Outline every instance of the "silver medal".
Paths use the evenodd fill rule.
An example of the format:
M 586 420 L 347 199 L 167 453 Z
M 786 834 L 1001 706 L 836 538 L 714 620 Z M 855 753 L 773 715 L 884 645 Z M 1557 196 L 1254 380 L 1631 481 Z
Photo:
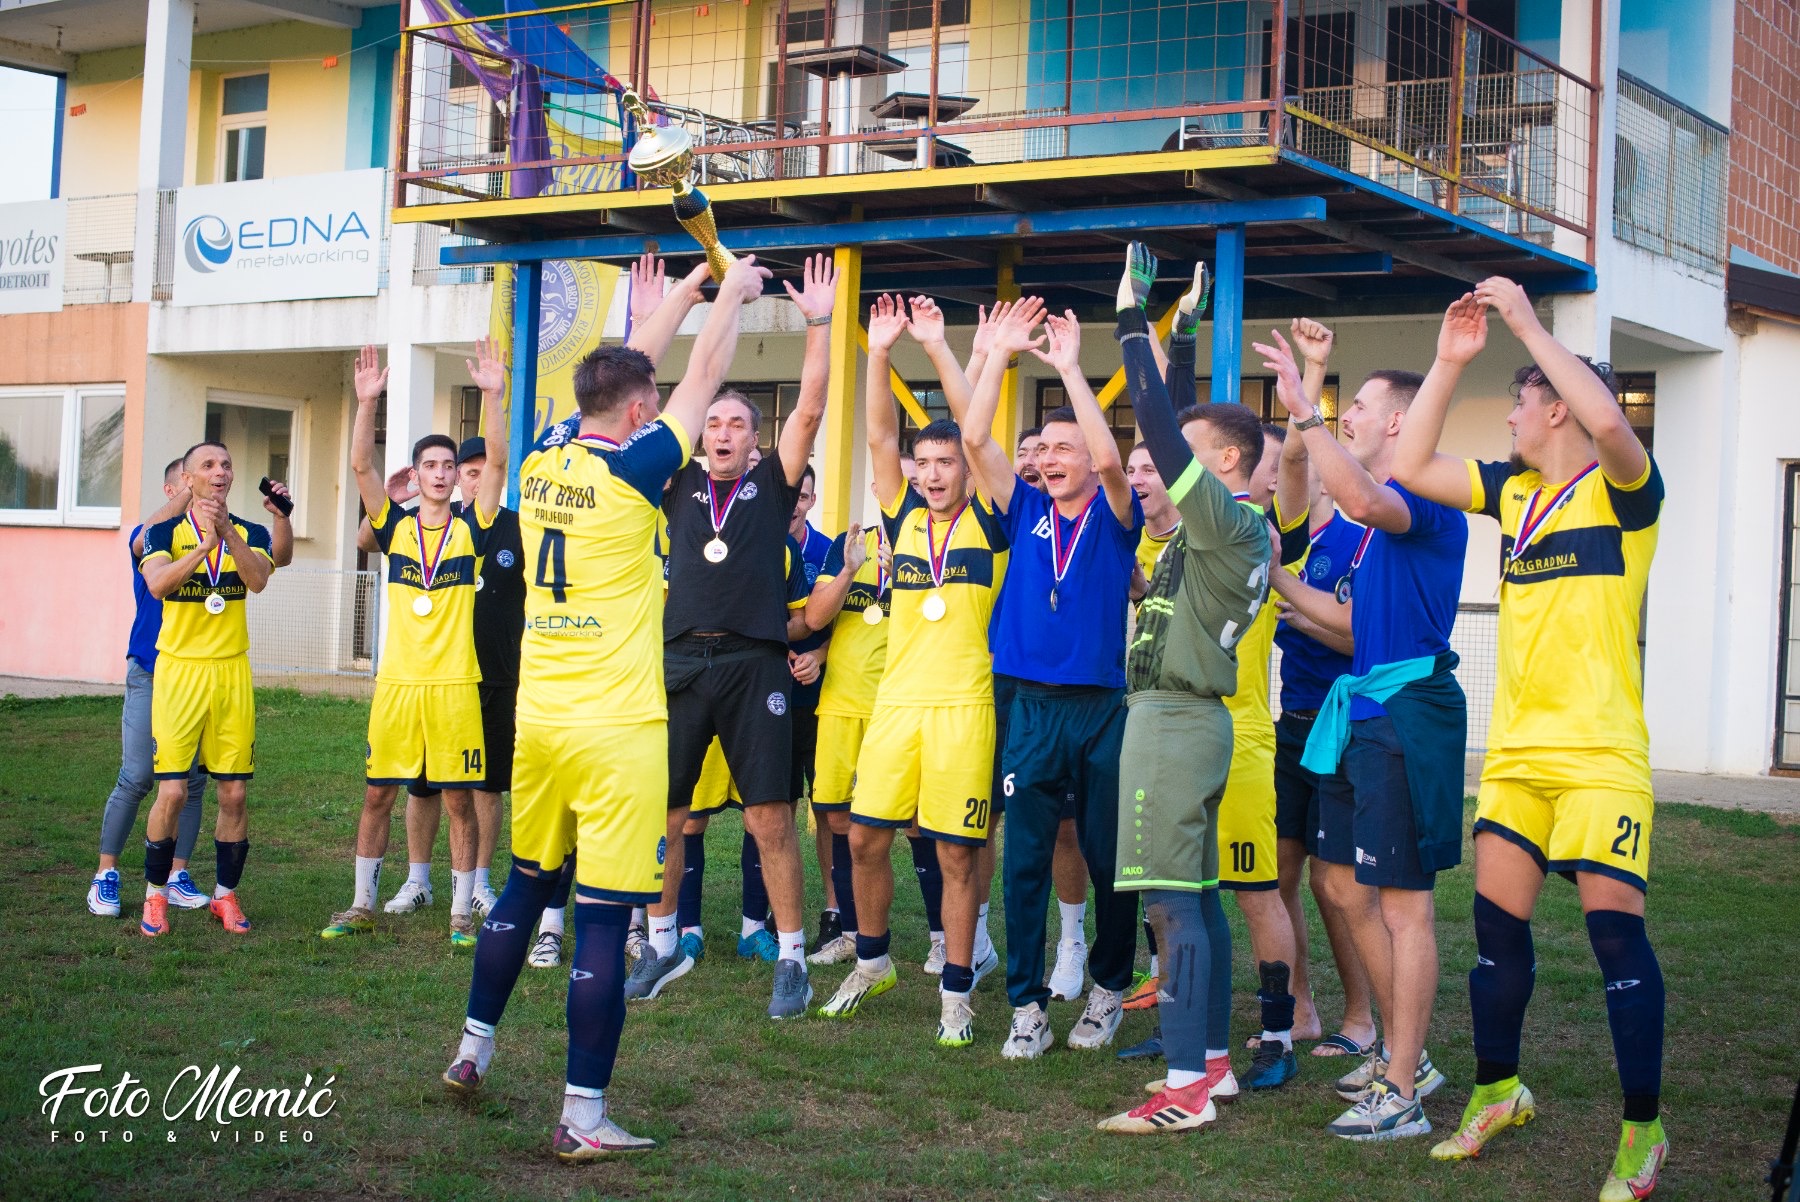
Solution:
M 713 563 L 719 563 L 725 560 L 728 554 L 728 546 L 722 539 L 715 537 L 704 545 L 703 552 L 706 559 Z
M 412 607 L 414 613 L 422 617 L 431 614 L 433 607 L 433 603 L 429 596 L 422 594 L 415 598 Z
M 935 590 L 927 596 L 922 606 L 922 614 L 928 621 L 936 622 L 944 618 L 947 611 L 947 605 L 942 595 Z
M 225 598 L 219 593 L 214 592 L 208 594 L 204 604 L 208 614 L 217 615 L 223 613 L 226 607 Z
M 885 615 L 878 601 L 870 604 L 863 612 L 863 621 L 867 624 L 872 626 L 879 625 Z

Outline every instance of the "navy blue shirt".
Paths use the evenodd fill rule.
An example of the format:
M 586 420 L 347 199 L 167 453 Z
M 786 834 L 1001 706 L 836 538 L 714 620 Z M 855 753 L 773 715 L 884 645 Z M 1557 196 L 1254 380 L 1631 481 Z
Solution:
M 800 543 L 805 564 L 806 576 L 809 589 L 816 580 L 824 564 L 833 544 L 833 540 L 808 524 L 804 525 L 805 534 Z
M 786 592 L 791 614 L 794 601 L 805 601 L 823 563 L 824 555 L 816 563 L 808 557 L 802 544 L 790 535 L 787 540 L 786 556 L 787 562 Z M 811 685 L 802 685 L 795 681 L 793 687 L 795 712 L 810 713 L 816 711 L 822 690 L 823 677 L 823 672 Z M 827 626 L 824 630 L 812 632 L 798 640 L 789 642 L 789 650 L 803 654 L 822 646 L 829 641 L 831 627 Z M 820 535 L 824 552 L 830 552 L 832 542 Z
M 1413 495 L 1397 483 L 1389 483 L 1411 512 L 1411 526 L 1404 535 L 1374 531 L 1360 565 L 1352 572 L 1354 654 L 1352 672 L 1361 676 L 1377 666 L 1446 652 L 1459 601 L 1467 539 L 1467 522 L 1462 512 Z M 1361 695 L 1352 701 L 1351 720 L 1383 715 L 1383 705 Z
M 1080 542 L 1074 540 L 1082 518 L 1062 518 L 1048 496 L 1015 476 L 1013 495 L 1001 522 L 1012 548 L 1004 582 L 989 626 L 995 673 L 1043 683 L 1125 687 L 1125 635 L 1130 588 L 1144 517 L 1140 502 L 1133 496 L 1131 525 L 1121 526 L 1101 489 L 1096 492 Z M 1055 582 L 1050 522 L 1057 522 L 1062 548 L 1073 556 L 1057 592 L 1057 607 L 1053 612 L 1049 598 Z
M 1352 658 L 1281 622 L 1276 628 L 1275 643 L 1283 651 L 1280 668 L 1282 709 L 1287 710 L 1319 709 L 1334 680 L 1351 669 Z M 1335 512 L 1325 525 L 1310 538 L 1300 578 L 1310 586 L 1331 594 L 1338 579 L 1346 574 L 1364 529 Z
M 151 594 L 140 571 L 142 555 L 130 549 L 145 528 L 141 524 L 133 528 L 127 544 L 132 570 L 132 581 L 136 610 L 128 642 L 127 659 L 136 662 L 144 672 L 154 673 L 157 656 L 157 643 L 162 622 L 162 602 Z

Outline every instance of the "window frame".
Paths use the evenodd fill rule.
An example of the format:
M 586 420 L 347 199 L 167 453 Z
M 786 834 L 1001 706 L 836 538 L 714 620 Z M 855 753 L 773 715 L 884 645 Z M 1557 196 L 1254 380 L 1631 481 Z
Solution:
M 311 404 L 310 400 L 213 388 L 207 388 L 202 409 L 203 421 L 206 407 L 214 404 L 286 412 L 290 418 L 289 475 L 282 482 L 299 494 L 302 482 L 308 479 L 310 442 L 307 433 L 310 428 Z M 303 500 L 297 500 L 289 519 L 295 540 L 307 538 L 307 507 Z M 258 513 L 267 513 L 260 508 L 260 496 L 252 483 L 250 491 L 257 498 L 255 512 L 237 515 L 254 517 Z M 233 452 L 234 473 L 239 467 L 236 450 L 227 445 Z
M 0 526 L 24 526 L 115 529 L 121 527 L 121 506 L 86 506 L 78 505 L 82 402 L 89 397 L 116 398 L 122 406 L 126 403 L 126 388 L 122 382 L 115 384 L 0 386 L 0 398 L 25 397 L 53 398 L 61 394 L 57 464 L 56 505 L 53 509 L 0 509 Z M 121 465 L 120 496 L 124 497 L 123 456 L 125 432 L 121 429 Z
M 263 172 L 257 179 L 267 178 L 267 168 L 269 111 L 266 101 L 263 110 L 229 115 L 224 112 L 225 98 L 225 83 L 227 79 L 261 76 L 270 77 L 272 85 L 272 72 L 266 67 L 259 71 L 237 72 L 220 77 L 217 123 L 217 138 L 215 180 L 219 182 L 253 182 L 245 179 L 227 180 L 228 146 L 230 133 L 260 127 L 264 129 Z

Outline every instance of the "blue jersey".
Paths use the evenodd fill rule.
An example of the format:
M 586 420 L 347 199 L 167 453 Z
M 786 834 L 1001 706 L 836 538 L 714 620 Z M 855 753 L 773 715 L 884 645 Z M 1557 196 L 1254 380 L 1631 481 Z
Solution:
M 1353 597 L 1352 630 L 1355 644 L 1352 671 L 1359 676 L 1378 666 L 1446 652 L 1459 601 L 1467 540 L 1467 521 L 1458 510 L 1415 496 L 1395 482 L 1386 486 L 1399 495 L 1411 513 L 1411 527 L 1403 535 L 1374 530 L 1360 563 L 1350 572 Z M 1383 705 L 1360 695 L 1352 703 L 1351 720 L 1385 714 Z
M 1084 518 L 1061 518 L 1050 498 L 1016 477 L 1013 495 L 1001 522 L 1013 547 L 1004 583 L 989 627 L 996 673 L 1044 683 L 1125 687 L 1125 635 L 1131 580 L 1144 519 L 1141 505 L 1133 496 L 1131 525 L 1120 524 L 1101 489 L 1097 490 Z M 1061 583 L 1056 582 L 1053 561 L 1057 544 L 1069 559 Z M 1053 544 L 1051 522 L 1056 523 L 1058 543 Z
M 131 561 L 135 612 L 128 642 L 127 659 L 135 661 L 144 672 L 154 673 L 157 654 L 156 646 L 162 625 L 162 602 L 151 594 L 141 571 L 142 554 L 129 550 L 144 530 L 144 525 L 134 527 L 128 540 L 128 553 Z
M 1281 650 L 1281 703 L 1284 710 L 1319 709 L 1333 681 L 1351 669 L 1352 657 L 1331 648 L 1283 623 L 1278 624 L 1274 642 Z M 1364 528 L 1336 513 L 1309 540 L 1298 576 L 1310 586 L 1331 594 L 1339 578 L 1347 574 Z
M 804 527 L 805 532 L 803 538 L 797 540 L 801 548 L 807 584 L 809 588 L 815 583 L 835 541 L 807 523 Z

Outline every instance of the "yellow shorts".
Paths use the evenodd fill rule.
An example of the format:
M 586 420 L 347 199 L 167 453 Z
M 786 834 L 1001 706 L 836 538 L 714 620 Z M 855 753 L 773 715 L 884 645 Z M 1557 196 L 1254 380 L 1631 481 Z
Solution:
M 979 846 L 987 841 L 993 777 L 995 711 L 991 703 L 932 707 L 878 706 L 867 727 L 854 774 L 862 784 L 851 803 L 852 820 L 871 826 L 902 828 L 917 822 L 922 834 L 944 841 Z
M 626 726 L 549 727 L 518 723 L 513 774 L 512 857 L 521 867 L 554 873 L 572 850 L 577 855 L 576 886 L 581 897 L 627 904 L 647 904 L 661 899 L 667 823 L 667 722 L 663 719 Z
M 1265 744 L 1237 744 L 1218 812 L 1216 834 L 1218 845 L 1221 888 L 1239 890 L 1265 890 L 1277 888 L 1278 876 L 1274 765 L 1275 747 L 1272 740 Z
M 742 801 L 725 759 L 720 740 L 715 736 L 708 748 L 692 797 L 689 815 L 695 817 L 707 816 L 727 808 L 741 808 Z
M 223 659 L 187 659 L 164 653 L 158 655 L 153 678 L 152 721 L 154 779 L 185 779 L 195 763 L 203 765 L 215 780 L 249 780 L 254 774 L 255 711 L 251 671 L 247 653 Z
M 812 809 L 824 812 L 850 810 L 856 781 L 856 767 L 870 719 L 835 715 L 819 715 L 812 797 Z
M 1588 749 L 1549 748 L 1536 750 L 1489 751 L 1483 767 L 1474 830 L 1491 832 L 1527 850 L 1546 873 L 1594 872 L 1646 889 L 1654 805 L 1649 764 L 1644 753 L 1610 748 Z
M 431 789 L 459 789 L 480 787 L 485 780 L 485 749 L 478 683 L 472 682 L 452 684 L 417 684 L 378 681 L 370 712 L 366 748 L 366 782 L 371 785 L 408 785 L 422 776 Z

